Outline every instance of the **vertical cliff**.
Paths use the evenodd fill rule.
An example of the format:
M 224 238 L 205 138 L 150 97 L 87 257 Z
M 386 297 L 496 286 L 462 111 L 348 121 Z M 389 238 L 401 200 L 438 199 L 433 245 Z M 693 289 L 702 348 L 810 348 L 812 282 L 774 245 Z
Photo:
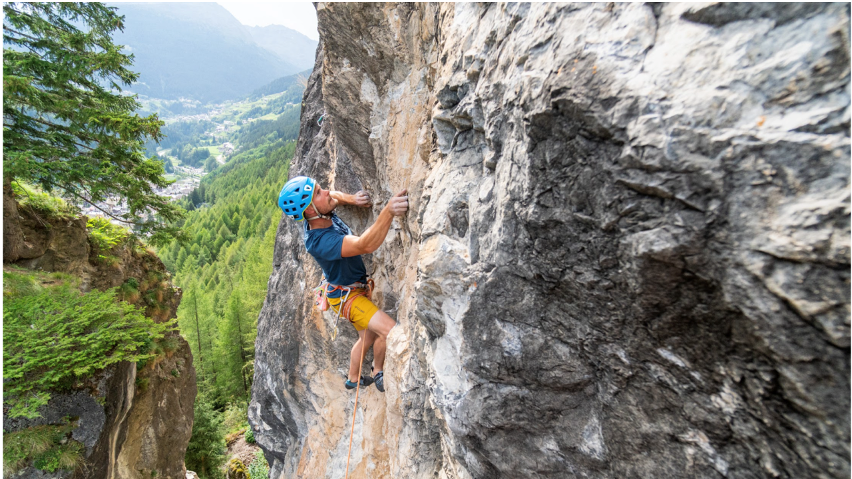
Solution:
M 184 456 L 192 432 L 194 399 L 196 395 L 196 377 L 189 345 L 175 330 L 161 342 L 159 354 L 138 368 L 137 363 L 123 362 L 114 364 L 90 377 L 79 378 L 71 387 L 51 392 L 50 402 L 39 409 L 40 417 L 35 419 L 9 418 L 4 408 L 3 431 L 9 433 L 36 426 L 61 424 L 69 417 L 74 426 L 67 439 L 83 444 L 82 464 L 74 470 L 60 470 L 50 473 L 28 466 L 16 472 L 4 471 L 9 476 L 19 478 L 97 478 L 114 479 L 185 478 Z M 65 272 L 79 279 L 81 291 L 102 290 L 134 283 L 134 290 L 124 298 L 143 309 L 146 316 L 159 323 L 174 318 L 181 298 L 181 290 L 172 286 L 163 263 L 155 255 L 140 245 L 126 241 L 107 251 L 97 251 L 90 241 L 86 226 L 86 218 L 54 217 L 17 204 L 9 184 L 4 184 L 3 217 L 4 265 L 46 272 Z
M 317 4 L 321 40 L 305 99 L 293 173 L 316 177 L 323 186 L 345 191 L 368 190 L 377 203 L 371 212 L 340 207 L 338 213 L 359 233 L 367 227 L 392 193 L 408 188 L 411 212 L 393 225 L 382 247 L 365 261 L 377 284 L 376 303 L 399 322 L 389 337 L 385 395 L 369 387 L 358 402 L 350 477 L 463 478 L 534 477 L 849 477 L 850 351 L 850 116 L 849 7 L 841 4 Z M 267 299 L 259 320 L 250 421 L 272 467 L 271 477 L 343 477 L 355 396 L 342 386 L 355 331 L 346 324 L 334 342 L 327 319 L 313 309 L 308 290 L 320 281 L 321 271 L 302 246 L 302 226 L 281 218 Z

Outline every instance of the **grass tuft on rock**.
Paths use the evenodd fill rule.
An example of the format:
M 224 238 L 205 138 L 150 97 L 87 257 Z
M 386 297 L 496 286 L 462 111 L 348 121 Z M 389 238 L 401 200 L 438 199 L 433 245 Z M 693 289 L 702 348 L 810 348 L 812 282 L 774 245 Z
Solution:
M 77 208 L 60 198 L 52 196 L 36 187 L 20 181 L 12 181 L 11 184 L 14 195 L 20 206 L 48 218 L 71 218 L 78 214 Z
M 49 472 L 54 472 L 59 469 L 73 470 L 82 464 L 84 449 L 83 444 L 69 439 L 70 433 L 78 425 L 66 419 L 64 423 L 59 425 L 43 425 L 3 434 L 3 463 L 4 477 L 10 477 L 22 469 L 30 465 L 38 469 Z

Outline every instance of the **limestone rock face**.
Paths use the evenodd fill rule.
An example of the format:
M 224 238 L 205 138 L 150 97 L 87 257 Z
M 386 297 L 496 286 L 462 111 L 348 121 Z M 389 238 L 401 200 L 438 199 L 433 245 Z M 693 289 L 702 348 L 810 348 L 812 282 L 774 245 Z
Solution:
M 372 387 L 362 391 L 356 412 L 350 478 L 770 477 L 848 477 L 850 393 L 850 116 L 849 7 L 841 4 L 322 4 L 317 5 L 321 38 L 302 113 L 302 128 L 291 173 L 315 176 L 323 186 L 344 191 L 368 190 L 376 203 L 371 211 L 340 206 L 338 213 L 359 234 L 369 226 L 392 193 L 408 188 L 411 212 L 395 221 L 382 247 L 365 260 L 378 288 L 373 300 L 399 322 L 389 336 L 384 395 Z M 355 395 L 342 387 L 355 332 L 348 324 L 332 342 L 330 322 L 313 308 L 310 293 L 322 273 L 302 244 L 302 225 L 282 216 L 267 299 L 260 316 L 250 421 L 276 477 L 343 477 Z

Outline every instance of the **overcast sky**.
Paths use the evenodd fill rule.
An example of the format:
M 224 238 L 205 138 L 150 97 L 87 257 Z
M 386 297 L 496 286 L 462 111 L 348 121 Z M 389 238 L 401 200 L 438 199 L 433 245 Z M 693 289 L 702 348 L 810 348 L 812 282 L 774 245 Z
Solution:
M 314 40 L 318 40 L 316 13 L 315 9 L 310 2 L 277 2 L 216 2 L 225 8 L 244 25 L 251 26 L 281 25 L 297 31 Z

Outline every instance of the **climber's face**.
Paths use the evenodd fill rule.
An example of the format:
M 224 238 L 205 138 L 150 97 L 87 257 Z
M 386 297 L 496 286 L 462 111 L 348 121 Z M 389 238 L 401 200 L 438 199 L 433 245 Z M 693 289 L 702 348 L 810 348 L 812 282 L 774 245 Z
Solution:
M 313 203 L 319 213 L 324 214 L 328 214 L 338 205 L 338 201 L 330 196 L 330 190 L 325 190 L 318 186 L 316 186 L 314 196 Z

